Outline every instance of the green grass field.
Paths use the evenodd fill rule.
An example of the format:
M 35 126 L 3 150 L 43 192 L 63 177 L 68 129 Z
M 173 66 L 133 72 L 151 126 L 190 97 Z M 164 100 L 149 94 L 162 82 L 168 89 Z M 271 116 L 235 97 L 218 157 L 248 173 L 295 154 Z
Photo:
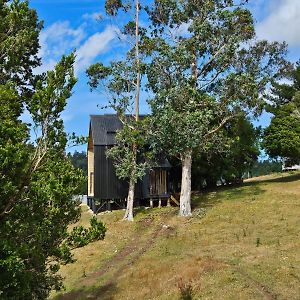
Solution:
M 123 210 L 97 216 L 107 224 L 108 231 L 105 240 L 93 243 L 74 252 L 77 262 L 62 267 L 61 274 L 65 279 L 66 290 L 62 293 L 50 295 L 52 299 L 203 299 L 300 299 L 300 173 L 292 174 L 276 174 L 249 180 L 243 186 L 223 189 L 208 193 L 193 196 L 194 217 L 186 219 L 178 217 L 178 207 L 137 210 L 135 222 L 131 223 L 122 221 Z M 91 216 L 86 207 L 83 207 L 82 223 L 87 225 Z

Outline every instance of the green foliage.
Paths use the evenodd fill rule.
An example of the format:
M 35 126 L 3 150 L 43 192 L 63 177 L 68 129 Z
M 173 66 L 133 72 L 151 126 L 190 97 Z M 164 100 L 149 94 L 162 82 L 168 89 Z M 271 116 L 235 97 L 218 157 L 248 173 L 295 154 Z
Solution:
M 258 176 L 267 175 L 272 173 L 281 172 L 282 170 L 282 163 L 279 161 L 275 161 L 265 160 L 263 161 L 259 161 L 254 163 L 252 167 L 249 171 L 251 176 L 255 177 Z
M 73 154 L 69 153 L 68 152 L 68 157 L 75 168 L 80 169 L 83 173 L 85 176 L 85 180 L 81 186 L 79 190 L 79 193 L 85 195 L 87 194 L 87 168 L 88 170 L 87 161 L 87 157 L 86 152 L 82 151 L 82 152 L 75 151 Z
M 300 160 L 300 123 L 298 118 L 296 114 L 295 116 L 296 105 L 292 102 L 284 105 L 277 109 L 275 116 L 272 118 L 270 126 L 265 130 L 263 140 L 263 145 L 267 153 L 273 158 L 281 157 L 290 159 L 296 162 Z
M 257 115 L 262 111 L 264 100 L 263 96 L 268 90 L 269 85 L 274 76 L 279 78 L 288 65 L 284 58 L 286 53 L 286 45 L 275 42 L 255 41 L 254 23 L 251 13 L 244 5 L 245 1 L 215 1 L 209 0 L 201 1 L 201 5 L 196 1 L 156 0 L 153 6 L 147 8 L 151 23 L 151 33 L 142 39 L 142 48 L 149 57 L 149 63 L 147 67 L 148 87 L 154 97 L 149 101 L 153 114 L 152 121 L 154 137 L 154 146 L 184 162 L 191 152 L 195 155 L 200 155 L 197 164 L 206 170 L 196 170 L 199 176 L 201 172 L 208 183 L 213 185 L 220 176 L 229 181 L 241 178 L 243 171 L 252 164 L 258 154 L 256 136 L 250 124 L 240 124 L 240 118 L 250 113 Z M 251 136 L 250 141 L 248 135 L 241 137 L 247 132 Z
M 108 157 L 113 159 L 114 165 L 116 169 L 116 173 L 118 177 L 126 180 L 130 178 L 135 183 L 145 175 L 145 171 L 149 164 L 151 157 L 151 153 L 147 151 L 148 142 L 147 137 L 147 120 L 145 119 L 141 120 L 137 122 L 133 118 L 129 123 L 125 123 L 122 129 L 118 130 L 116 137 L 116 145 L 109 149 L 106 153 Z M 131 150 L 136 146 L 136 152 Z
M 275 81 L 273 82 L 272 87 L 272 96 L 270 100 L 272 100 L 272 107 L 271 105 L 267 106 L 267 110 L 271 111 L 269 112 L 274 112 L 274 109 L 279 108 L 283 105 L 287 104 L 291 102 L 297 102 L 296 98 L 298 98 L 296 94 L 299 93 L 300 89 L 300 61 L 298 61 L 295 65 L 295 66 L 288 69 L 286 75 L 286 79 L 290 81 L 290 83 L 279 83 Z
M 90 221 L 90 228 L 85 228 L 82 226 L 75 226 L 69 235 L 66 242 L 67 243 L 69 247 L 73 248 L 82 247 L 90 243 L 91 242 L 104 239 L 106 231 L 107 230 L 105 226 L 102 222 L 97 220 L 98 219 L 94 216 L 93 216 Z
M 192 170 L 192 183 L 194 189 L 199 189 L 204 186 L 204 182 L 207 187 L 214 187 L 219 180 L 226 183 L 234 183 L 241 182 L 244 173 L 250 169 L 257 159 L 259 154 L 259 138 L 260 130 L 254 128 L 250 121 L 243 117 L 239 118 L 239 119 L 231 121 L 224 127 L 223 132 L 224 136 L 226 136 L 226 147 L 224 147 L 222 153 L 221 151 L 207 154 L 205 153 L 196 153 L 194 156 L 194 164 Z
M 268 111 L 274 114 L 271 123 L 264 133 L 263 144 L 267 153 L 273 158 L 281 157 L 295 163 L 300 162 L 300 85 L 300 62 L 298 62 L 292 71 L 288 74 L 287 79 L 291 80 L 291 84 L 285 84 L 273 83 L 273 90 L 272 105 L 267 106 Z
M 106 0 L 105 3 L 106 14 L 107 13 L 109 15 L 115 16 L 117 13 L 119 9 L 123 7 L 122 2 L 121 0 Z
M 32 69 L 40 64 L 40 60 L 37 56 L 39 46 L 38 37 L 43 25 L 38 19 L 36 11 L 29 8 L 28 1 L 22 1 L 18 0 L 10 1 L 5 0 L 0 2 L 0 17 L 1 21 L 0 28 L 0 84 L 4 85 L 7 81 L 11 80 L 18 86 L 19 90 L 28 91 L 33 79 Z
M 80 213 L 79 205 L 72 199 L 84 179 L 83 174 L 73 166 L 65 154 L 68 139 L 61 116 L 76 80 L 73 69 L 75 55 L 63 56 L 52 72 L 36 76 L 33 75 L 33 68 L 39 65 L 40 61 L 37 56 L 39 46 L 38 37 L 41 27 L 35 11 L 28 7 L 28 1 L 1 1 L 0 6 L 1 23 L 0 28 L 0 168 L 0 294 L 0 299 L 46 299 L 51 289 L 60 289 L 63 281 L 57 273 L 60 264 L 72 261 L 70 246 L 62 244 L 68 236 L 67 227 L 79 219 Z M 25 107 L 32 118 L 32 124 L 23 122 L 21 116 Z M 99 233 L 101 226 L 94 223 L 94 238 Z M 29 136 L 32 131 L 35 135 Z
M 1 109 L 7 113 L 2 115 L 1 130 L 0 164 L 1 184 L 0 192 L 1 202 L 0 211 L 1 255 L 0 269 L 2 286 L 1 293 L 5 299 L 27 298 L 42 299 L 46 298 L 51 288 L 61 287 L 61 278 L 56 275 L 59 263 L 64 261 L 66 256 L 60 250 L 60 244 L 66 237 L 68 225 L 78 220 L 80 213 L 78 205 L 72 199 L 84 177 L 71 164 L 65 156 L 64 152 L 67 140 L 61 117 L 61 113 L 70 94 L 75 81 L 73 74 L 74 55 L 63 58 L 54 71 L 49 72 L 44 81 L 39 81 L 32 97 L 27 99 L 28 105 L 28 110 L 31 114 L 38 137 L 34 144 L 29 142 L 29 125 L 18 120 L 23 102 L 16 101 L 17 93 L 7 86 L 1 86 Z

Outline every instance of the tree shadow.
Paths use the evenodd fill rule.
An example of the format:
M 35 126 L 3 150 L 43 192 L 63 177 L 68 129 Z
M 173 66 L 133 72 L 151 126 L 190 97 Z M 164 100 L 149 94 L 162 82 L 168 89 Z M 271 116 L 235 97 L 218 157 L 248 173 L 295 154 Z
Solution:
M 266 191 L 258 184 L 261 182 L 254 182 L 252 183 L 245 183 L 240 185 L 236 185 L 222 186 L 218 187 L 213 190 L 208 190 L 198 194 L 194 195 L 192 205 L 193 205 L 193 209 L 197 209 L 201 208 L 208 209 L 223 201 L 240 200 L 238 199 L 248 200 L 246 199 L 253 201 L 259 195 L 263 194 Z
M 262 183 L 284 183 L 296 181 L 300 180 L 300 173 L 295 173 L 297 174 L 291 174 L 287 176 L 283 176 L 278 178 L 268 179 L 262 180 L 260 181 L 246 182 L 242 185 L 249 186 Z
M 110 282 L 108 283 L 103 285 L 103 286 L 92 289 L 82 288 L 78 290 L 73 291 L 61 294 L 58 295 L 53 298 L 53 300 L 83 300 L 87 299 L 94 300 L 109 300 L 114 299 L 114 295 L 116 294 L 117 290 L 116 284 L 114 282 Z

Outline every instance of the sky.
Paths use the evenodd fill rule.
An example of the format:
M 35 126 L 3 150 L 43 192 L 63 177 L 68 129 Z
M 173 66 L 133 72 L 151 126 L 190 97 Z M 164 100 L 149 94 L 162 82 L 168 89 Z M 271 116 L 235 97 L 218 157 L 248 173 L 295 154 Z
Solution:
M 86 68 L 98 61 L 107 63 L 115 59 L 121 58 L 126 46 L 120 38 L 116 24 L 112 24 L 110 19 L 106 18 L 104 12 L 104 0 L 30 0 L 30 6 L 37 10 L 40 19 L 44 21 L 44 28 L 40 37 L 42 64 L 35 72 L 46 71 L 54 67 L 63 54 L 67 54 L 76 49 L 77 58 L 75 65 L 75 70 L 78 80 L 63 116 L 67 132 L 74 132 L 79 135 L 88 135 L 89 115 L 107 113 L 112 111 L 104 111 L 99 108 L 107 103 L 104 95 L 98 92 L 91 92 L 87 84 L 87 78 L 85 74 Z M 254 16 L 258 38 L 273 41 L 286 41 L 289 46 L 288 58 L 294 62 L 300 59 L 300 0 L 249 0 L 249 8 Z M 267 126 L 271 120 L 269 115 L 263 114 L 259 120 L 254 121 L 255 125 Z M 141 113 L 147 113 L 147 106 L 144 96 L 141 102 Z M 85 146 L 75 148 L 80 151 L 85 150 Z

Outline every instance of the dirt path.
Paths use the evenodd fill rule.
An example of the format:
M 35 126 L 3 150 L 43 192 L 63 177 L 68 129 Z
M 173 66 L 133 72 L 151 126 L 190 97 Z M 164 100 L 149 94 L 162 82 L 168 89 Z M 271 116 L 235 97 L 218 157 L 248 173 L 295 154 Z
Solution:
M 264 297 L 264 299 L 271 300 L 275 300 L 279 299 L 279 295 L 278 295 L 274 292 L 268 287 L 264 285 L 255 279 L 253 278 L 243 270 L 237 267 L 231 266 L 234 270 L 242 276 L 251 286 L 259 291 Z
M 135 234 L 129 243 L 121 250 L 102 265 L 100 269 L 94 272 L 90 273 L 78 283 L 78 286 L 83 287 L 82 290 L 66 293 L 55 297 L 56 300 L 91 299 L 111 299 L 117 284 L 117 279 L 123 274 L 125 270 L 131 266 L 145 253 L 152 248 L 156 240 L 160 235 L 164 235 L 169 233 L 171 227 L 161 224 L 154 226 L 151 219 L 144 219 L 138 224 L 142 227 L 140 231 Z M 83 288 L 87 287 L 91 287 L 97 283 L 100 278 L 108 275 L 109 279 L 99 288 L 94 289 L 90 292 L 88 292 Z M 149 227 L 153 227 L 154 228 L 148 235 L 146 239 L 144 235 Z

